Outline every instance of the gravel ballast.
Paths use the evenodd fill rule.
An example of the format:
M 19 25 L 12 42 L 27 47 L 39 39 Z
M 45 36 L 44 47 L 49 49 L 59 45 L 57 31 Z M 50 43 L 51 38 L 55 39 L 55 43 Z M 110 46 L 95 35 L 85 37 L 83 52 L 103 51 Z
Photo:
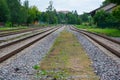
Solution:
M 81 44 L 82 44 L 86 51 L 88 56 L 89 56 L 92 61 L 93 65 L 92 65 L 94 68 L 95 72 L 100 78 L 100 80 L 120 80 L 120 63 L 118 63 L 118 62 L 114 60 L 110 57 L 107 55 L 97 47 L 85 37 L 80 33 L 69 30 L 75 34 Z
M 5 65 L 0 68 L 0 80 L 30 80 L 36 75 L 34 74 L 35 70 L 33 68 L 34 65 L 39 64 L 42 59 L 46 54 L 52 46 L 55 40 L 59 34 L 64 28 L 63 26 L 62 28 L 61 28 L 55 32 L 51 34 L 45 38 L 39 41 L 25 50 L 19 53 L 20 55 L 22 52 L 22 55 L 13 60 L 11 63 Z

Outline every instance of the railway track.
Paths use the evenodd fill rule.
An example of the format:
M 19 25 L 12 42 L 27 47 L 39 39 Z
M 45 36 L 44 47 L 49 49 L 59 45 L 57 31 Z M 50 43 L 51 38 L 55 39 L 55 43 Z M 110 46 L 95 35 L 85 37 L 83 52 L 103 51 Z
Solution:
M 70 27 L 71 30 L 76 31 L 83 34 L 87 36 L 96 42 L 100 45 L 102 46 L 117 56 L 120 57 L 120 42 L 113 39 L 109 38 L 105 36 L 100 35 L 95 33 L 90 32 L 78 29 L 74 27 Z
M 42 28 L 35 30 L 25 32 L 17 34 L 7 36 L 1 37 L 0 38 L 0 46 L 3 44 L 5 44 L 19 39 L 27 37 L 33 35 L 40 33 L 40 32 L 51 28 L 49 27 L 45 27 L 47 28 Z
M 30 35 L 26 37 L 25 37 L 15 40 L 9 42 L 1 43 L 0 45 L 0 49 L 1 49 L 8 46 L 16 43 L 27 39 L 30 38 L 31 38 L 38 35 L 48 31 L 54 28 L 47 28 L 49 29 L 44 29 L 44 30 L 34 34 Z
M 0 37 L 3 37 L 11 35 L 18 34 L 26 32 L 32 31 L 40 29 L 43 29 L 41 28 L 31 28 L 29 29 L 18 29 L 11 31 L 13 30 L 4 31 L 0 32 Z
M 18 53 L 31 45 L 35 43 L 41 39 L 56 31 L 56 30 L 60 28 L 61 27 L 56 27 L 58 28 L 51 28 L 49 29 L 34 35 L 21 39 L 7 44 L 0 46 L 0 63 L 1 63 L 6 60 L 13 56 L 14 55 Z
M 23 30 L 28 28 L 14 28 L 12 29 L 4 30 L 0 30 L 0 33 L 12 31 L 19 30 Z

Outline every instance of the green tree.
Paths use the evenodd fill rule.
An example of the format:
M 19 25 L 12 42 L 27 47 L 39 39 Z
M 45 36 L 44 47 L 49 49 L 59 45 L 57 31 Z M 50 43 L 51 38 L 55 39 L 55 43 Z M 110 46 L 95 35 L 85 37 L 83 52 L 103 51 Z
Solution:
M 120 4 L 120 0 L 108 0 L 113 3 Z
M 73 14 L 74 14 L 74 16 L 75 22 L 74 20 L 75 24 L 81 24 L 81 20 L 76 10 L 75 10 Z
M 107 13 L 103 10 L 98 11 L 95 15 L 94 18 L 95 25 L 96 23 L 98 27 L 100 27 L 104 28 L 105 26 L 104 25 L 106 22 Z
M 44 12 L 42 12 L 40 16 L 40 22 L 43 23 L 47 23 L 48 21 L 48 13 Z
M 22 13 L 23 13 L 23 17 L 24 17 L 24 23 L 26 23 L 28 25 L 28 21 L 27 21 L 28 20 L 28 11 L 29 11 L 29 1 L 27 0 L 24 1 L 23 10 Z M 24 11 L 24 12 L 23 12 Z
M 53 5 L 53 1 L 49 1 L 49 5 L 47 9 L 47 11 L 53 11 L 54 9 Z
M 4 22 L 9 21 L 10 15 L 9 9 L 7 4 L 6 1 L 7 0 L 0 0 L 0 22 Z
M 83 23 L 85 22 L 89 22 L 89 18 L 87 17 L 90 16 L 86 13 L 85 13 L 81 15 L 80 16 L 80 17 Z
M 113 15 L 113 17 L 114 15 L 116 19 L 120 22 L 120 5 L 118 6 L 114 9 L 112 13 Z
M 66 22 L 66 14 L 59 12 L 57 16 L 58 18 L 58 23 L 61 24 L 65 24 Z
M 28 15 L 28 21 L 27 19 L 28 23 L 32 23 L 39 20 L 41 12 L 40 14 L 40 12 L 37 8 L 36 6 L 33 6 L 29 8 Z
M 73 11 L 66 14 L 66 20 L 68 24 L 80 24 L 81 22 L 79 15 L 78 16 L 77 11 Z
M 47 21 L 49 22 L 46 22 L 50 24 L 54 24 L 58 23 L 57 14 L 57 13 L 53 6 L 53 1 L 51 1 L 50 0 L 49 5 L 46 12 L 48 16 L 47 17 Z
M 20 13 L 21 15 L 20 11 L 21 13 L 21 5 L 19 0 L 6 0 L 11 14 L 11 20 L 12 24 L 19 24 L 20 22 L 20 17 L 21 19 Z
M 53 1 L 51 1 L 50 0 L 49 5 L 46 11 L 47 12 L 42 12 L 42 14 L 40 16 L 40 22 L 42 23 L 55 24 L 59 23 L 60 24 L 80 24 L 81 22 L 80 16 L 78 15 L 77 11 L 70 12 L 66 13 L 62 12 L 56 12 L 55 8 L 53 6 Z
M 116 23 L 117 28 L 120 29 L 120 5 L 118 6 L 113 10 L 112 15 L 115 17 Z
M 102 4 L 102 6 L 109 4 L 111 2 L 109 0 L 105 0 Z
M 95 14 L 94 19 L 95 24 L 97 24 L 97 26 L 102 28 L 109 27 L 115 27 L 116 25 L 116 20 L 112 14 L 110 13 L 105 12 L 104 10 L 101 10 L 99 11 Z
M 26 8 L 23 6 L 21 6 L 20 11 L 21 11 L 19 16 L 21 16 L 19 19 L 19 23 L 22 24 L 26 24 L 27 22 L 27 17 L 28 19 L 27 15 L 28 16 Z
M 27 10 L 29 7 L 29 2 L 30 1 L 26 0 L 24 2 L 24 6 Z

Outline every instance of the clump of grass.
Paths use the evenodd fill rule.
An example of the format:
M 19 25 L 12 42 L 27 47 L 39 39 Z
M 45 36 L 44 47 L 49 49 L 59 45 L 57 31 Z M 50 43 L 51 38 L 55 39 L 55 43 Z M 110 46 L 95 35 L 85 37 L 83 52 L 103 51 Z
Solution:
M 90 26 L 80 25 L 76 25 L 77 28 L 84 29 L 88 29 L 95 28 L 95 26 Z
M 36 65 L 32 67 L 37 71 L 36 74 L 35 78 L 42 80 L 48 80 L 46 79 L 51 80 L 66 80 L 66 79 L 68 75 L 65 71 L 62 71 L 58 69 L 59 70 L 41 70 L 39 65 Z
M 94 26 L 88 26 L 80 25 L 76 25 L 77 28 L 81 29 L 85 29 L 91 32 L 94 32 L 100 34 L 106 35 L 112 37 L 120 37 L 120 30 L 118 29 L 106 28 L 102 29 L 104 28 L 97 28 Z
M 29 27 L 22 26 L 20 27 L 0 27 L 0 31 L 3 31 L 12 30 L 21 29 L 25 29 Z
M 87 29 L 88 31 L 95 32 L 96 33 L 105 35 L 113 37 L 120 37 L 120 30 L 116 29 Z

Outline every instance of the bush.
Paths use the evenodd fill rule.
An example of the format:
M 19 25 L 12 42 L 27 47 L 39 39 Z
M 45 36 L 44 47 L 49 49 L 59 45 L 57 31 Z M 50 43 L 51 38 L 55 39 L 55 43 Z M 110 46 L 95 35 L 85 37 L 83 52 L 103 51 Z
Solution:
M 10 22 L 6 22 L 5 25 L 5 27 L 12 27 L 12 23 Z
M 115 18 L 120 22 L 120 5 L 118 6 L 114 9 L 112 13 Z
M 102 11 L 99 11 L 95 14 L 94 19 L 95 25 L 96 23 L 98 27 L 101 28 L 107 28 L 105 27 L 110 28 L 118 28 L 119 25 L 120 27 L 120 23 L 117 22 L 117 20 L 113 15 L 113 14 L 105 12 L 106 11 L 100 10 Z

